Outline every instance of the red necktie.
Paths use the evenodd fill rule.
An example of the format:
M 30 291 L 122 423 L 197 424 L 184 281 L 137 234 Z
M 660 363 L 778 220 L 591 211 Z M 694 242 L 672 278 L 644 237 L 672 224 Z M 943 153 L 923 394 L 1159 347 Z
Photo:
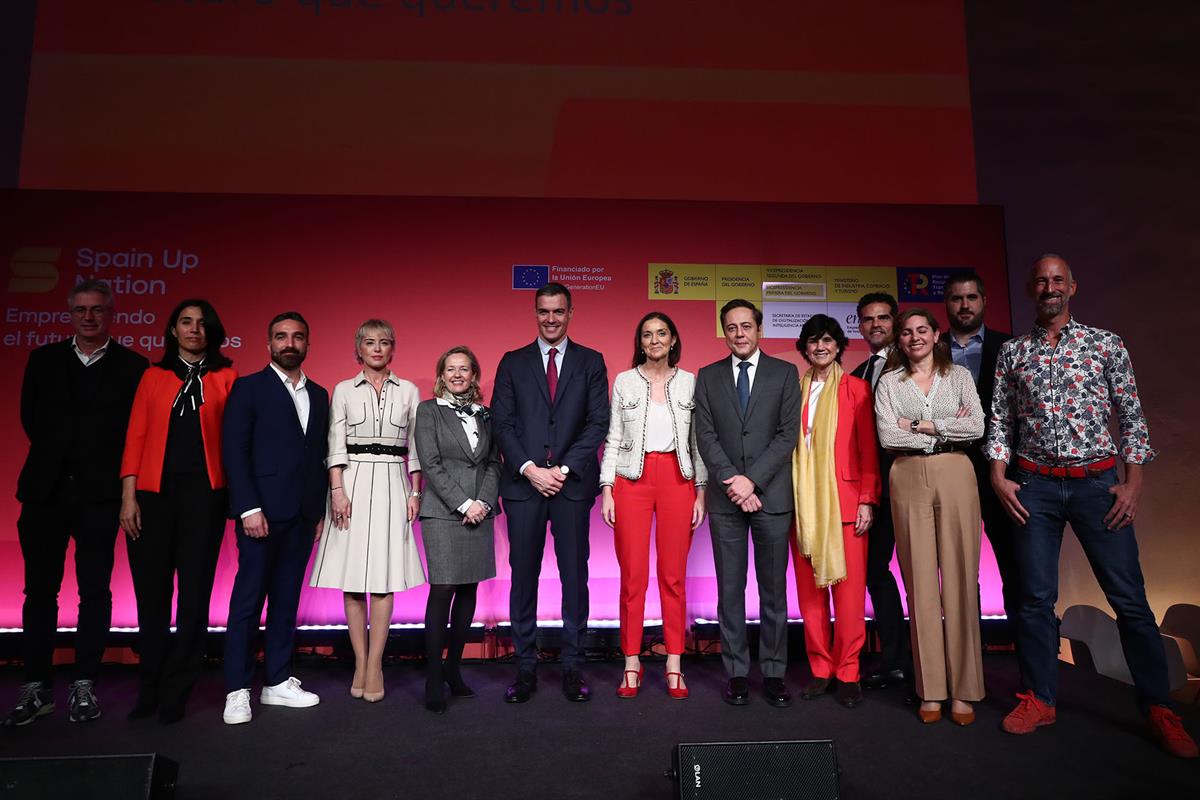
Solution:
M 547 375 L 547 383 L 549 395 L 551 403 L 554 403 L 558 377 L 558 370 L 556 360 L 557 351 L 556 347 L 551 347 L 548 352 Z

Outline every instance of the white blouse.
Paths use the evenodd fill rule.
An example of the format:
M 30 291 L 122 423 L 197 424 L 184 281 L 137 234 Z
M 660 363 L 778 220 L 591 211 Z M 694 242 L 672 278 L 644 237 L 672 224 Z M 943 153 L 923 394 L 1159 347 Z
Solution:
M 936 373 L 928 394 L 923 393 L 902 368 L 881 375 L 875 394 L 876 421 L 880 444 L 888 450 L 917 450 L 932 452 L 937 444 L 948 442 L 970 442 L 984 436 L 984 420 L 980 401 L 971 373 L 965 368 L 955 364 L 944 376 Z M 932 421 L 937 432 L 936 436 L 899 429 L 897 422 L 899 418 Z M 961 418 L 957 416 L 959 409 L 965 407 L 969 413 Z
M 809 398 L 806 419 L 808 424 L 804 426 L 804 433 L 807 445 L 811 446 L 812 439 L 813 425 L 815 419 L 817 406 L 821 393 L 825 385 L 825 381 L 811 381 L 809 391 Z
M 652 400 L 649 404 L 645 435 L 645 452 L 673 452 L 675 448 L 675 440 L 674 425 L 667 402 L 660 403 Z

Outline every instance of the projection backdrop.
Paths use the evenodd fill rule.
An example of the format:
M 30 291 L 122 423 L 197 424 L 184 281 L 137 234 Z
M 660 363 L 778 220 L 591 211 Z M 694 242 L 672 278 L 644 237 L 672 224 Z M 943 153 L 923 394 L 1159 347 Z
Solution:
M 160 353 L 166 313 L 182 298 L 201 295 L 213 301 L 228 328 L 228 353 L 243 374 L 267 364 L 266 323 L 279 310 L 298 309 L 312 322 L 312 345 L 305 371 L 326 388 L 357 373 L 352 335 L 362 319 L 380 315 L 395 324 L 398 341 L 393 369 L 430 395 L 439 353 L 460 342 L 476 349 L 488 392 L 499 357 L 536 336 L 532 290 L 522 287 L 552 278 L 573 289 L 576 309 L 570 337 L 603 351 L 611 378 L 630 365 L 634 324 L 649 309 L 665 310 L 677 323 L 683 340 L 682 366 L 692 371 L 728 353 L 716 327 L 716 308 L 730 295 L 762 300 L 769 314 L 764 351 L 799 363 L 794 334 L 807 314 L 827 310 L 857 337 L 853 301 L 866 289 L 884 288 L 898 294 L 904 307 L 927 305 L 942 319 L 941 282 L 952 269 L 975 268 L 989 283 L 988 325 L 1007 329 L 1010 320 L 1001 213 L 997 207 L 774 204 L 577 200 L 324 197 L 11 191 L 0 194 L 0 257 L 5 265 L 0 370 L 13 381 L 0 423 L 0 445 L 9 456 L 0 466 L 0 486 L 11 487 L 0 508 L 0 626 L 20 626 L 22 562 L 15 528 L 19 507 L 11 495 L 27 445 L 19 424 L 16 383 L 30 348 L 68 334 L 65 295 L 70 285 L 85 276 L 107 279 L 118 293 L 114 336 L 155 358 Z M 592 619 L 616 619 L 619 577 L 610 534 L 596 508 L 591 526 Z M 695 535 L 689 563 L 688 608 L 693 617 L 716 618 L 716 595 L 707 523 Z M 503 516 L 497 528 L 498 578 L 481 585 L 478 619 L 489 623 L 507 619 L 507 543 Z M 302 623 L 341 623 L 343 599 L 336 591 L 305 589 L 300 610 Z M 231 525 L 223 548 L 210 614 L 212 625 L 223 625 L 236 559 Z M 123 541 L 113 581 L 115 626 L 137 624 Z M 560 593 L 551 549 L 544 564 L 539 617 L 557 619 Z M 1002 613 L 995 566 L 986 547 L 981 577 L 985 613 Z M 419 589 L 397 596 L 396 621 L 420 621 L 427 592 Z M 60 624 L 74 624 L 74 587 L 68 571 Z M 844 362 L 853 368 L 868 351 L 856 338 Z M 656 587 L 650 586 L 647 615 L 658 615 Z M 747 614 L 756 619 L 758 602 L 751 596 Z

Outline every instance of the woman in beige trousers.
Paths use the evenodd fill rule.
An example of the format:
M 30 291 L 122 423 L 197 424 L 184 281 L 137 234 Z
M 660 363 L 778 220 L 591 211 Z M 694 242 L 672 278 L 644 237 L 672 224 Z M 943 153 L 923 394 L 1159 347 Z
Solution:
M 896 322 L 897 344 L 876 391 L 876 420 L 881 445 L 897 455 L 889 476 L 897 552 L 907 591 L 917 694 L 922 698 L 919 716 L 926 724 L 941 720 L 943 702 L 951 698 L 951 720 L 966 726 L 975 720 L 972 703 L 984 698 L 979 622 L 978 573 L 981 527 L 977 482 L 965 449 L 984 434 L 983 411 L 969 370 L 953 364 L 946 345 L 938 342 L 938 323 L 922 308 L 903 313 Z

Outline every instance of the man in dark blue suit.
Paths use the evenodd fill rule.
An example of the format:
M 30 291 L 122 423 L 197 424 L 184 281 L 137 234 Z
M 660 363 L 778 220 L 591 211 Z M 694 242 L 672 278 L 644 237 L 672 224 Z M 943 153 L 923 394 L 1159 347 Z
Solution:
M 291 675 L 291 660 L 298 604 L 304 573 L 324 511 L 327 488 L 326 459 L 329 399 L 327 391 L 310 380 L 300 370 L 308 349 L 308 324 L 298 312 L 285 312 L 275 317 L 268 326 L 271 363 L 260 372 L 240 378 L 233 387 L 226 406 L 222 436 L 223 458 L 228 479 L 232 516 L 236 521 L 239 561 L 228 613 L 224 667 L 228 694 L 223 717 L 228 725 L 251 721 L 249 689 L 253 677 L 255 649 L 252 645 L 265 600 L 269 599 L 264 650 L 266 674 L 260 701 L 267 705 L 306 707 L 319 703 L 318 695 L 302 689 L 298 680 Z
M 580 670 L 582 639 L 589 612 L 588 571 L 590 511 L 599 492 L 597 450 L 607 434 L 609 415 L 607 371 L 601 354 L 567 339 L 567 330 L 573 311 L 569 289 L 557 283 L 548 283 L 534 296 L 539 337 L 534 343 L 505 354 L 498 366 L 492 404 L 493 430 L 501 449 L 503 460 L 500 488 L 509 533 L 511 578 L 510 617 L 518 671 L 517 681 L 506 690 L 506 702 L 525 703 L 536 688 L 536 626 L 538 585 L 547 524 L 549 520 L 562 586 L 562 638 L 563 692 L 570 701 L 587 702 L 590 693 Z

